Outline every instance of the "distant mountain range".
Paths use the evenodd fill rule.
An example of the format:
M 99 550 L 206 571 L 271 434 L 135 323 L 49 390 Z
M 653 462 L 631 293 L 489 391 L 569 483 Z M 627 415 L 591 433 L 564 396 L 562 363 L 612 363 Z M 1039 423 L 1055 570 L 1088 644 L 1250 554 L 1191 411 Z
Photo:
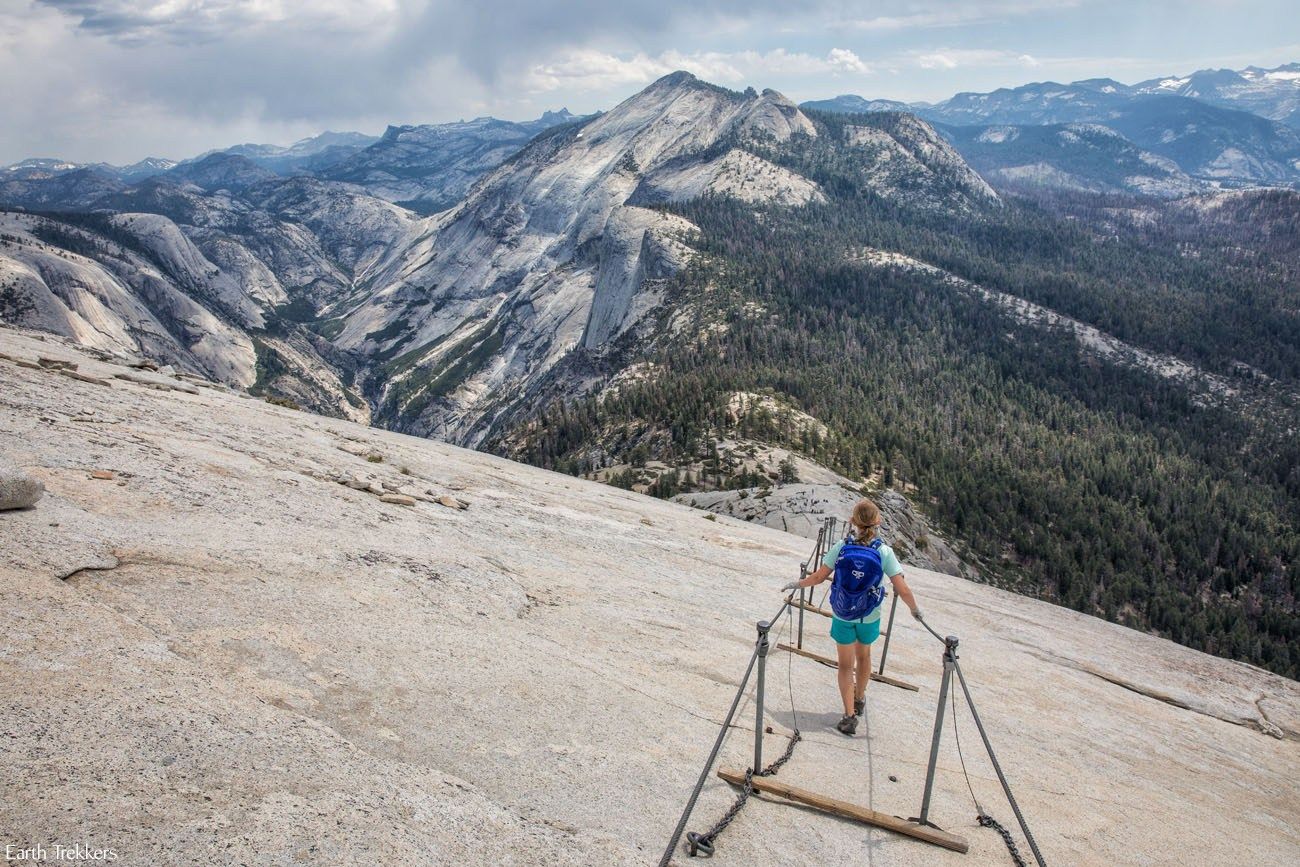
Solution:
M 1087 79 L 1066 84 L 1051 82 L 1033 83 L 1014 88 L 1001 88 L 987 93 L 963 92 L 936 104 L 922 102 L 910 103 L 848 95 L 802 103 L 802 107 L 815 110 L 859 113 L 867 111 L 909 111 L 939 122 L 966 125 L 995 124 L 1039 124 L 1099 121 L 1108 112 L 1127 106 L 1134 97 L 1158 95 L 1187 97 L 1216 106 L 1244 111 L 1300 128 L 1300 63 L 1289 63 L 1269 70 L 1251 66 L 1241 70 L 1201 70 L 1186 76 L 1170 76 L 1127 85 L 1110 78 Z
M 432 213 L 458 202 L 476 179 L 519 150 L 528 140 L 545 129 L 578 119 L 564 108 L 528 122 L 510 122 L 488 117 L 454 123 L 389 127 L 381 138 L 354 132 L 326 132 L 286 147 L 267 144 L 243 144 L 208 152 L 180 162 L 151 157 L 126 167 L 100 163 L 84 164 L 49 158 L 28 159 L 0 169 L 0 201 L 38 207 L 81 206 L 108 193 L 115 193 L 151 177 L 164 176 L 209 190 L 228 189 L 237 191 L 274 178 L 304 175 L 353 184 L 374 196 L 404 205 L 420 213 Z
M 960 93 L 938 104 L 909 104 L 850 95 L 803 103 L 805 109 L 844 113 L 901 111 L 913 113 L 934 123 L 979 170 L 1000 181 L 1181 196 L 1192 189 L 1270 185 L 1293 186 L 1300 184 L 1300 63 L 1270 69 L 1206 70 L 1182 77 L 1155 79 L 1130 86 L 1110 79 L 1092 79 L 1065 84 L 1042 82 L 984 93 Z M 1123 138 L 1099 137 L 1094 130 L 1080 139 L 1078 131 L 1045 129 L 1073 123 L 1106 128 Z
M 404 204 L 422 213 L 432 213 L 450 206 L 463 197 L 473 182 L 486 171 L 498 165 L 544 129 L 574 121 L 575 117 L 564 108 L 557 112 L 547 112 L 534 121 L 518 123 L 485 117 L 466 122 L 416 126 L 390 126 L 378 141 L 363 149 L 359 149 L 317 173 L 321 178 L 356 183 L 379 197 Z

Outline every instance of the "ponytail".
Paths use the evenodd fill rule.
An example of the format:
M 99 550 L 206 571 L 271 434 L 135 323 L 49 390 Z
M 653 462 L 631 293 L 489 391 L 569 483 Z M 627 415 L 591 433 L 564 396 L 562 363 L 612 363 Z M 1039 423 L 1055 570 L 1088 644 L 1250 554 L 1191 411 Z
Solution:
M 857 531 L 856 540 L 857 544 L 866 544 L 873 540 L 877 535 L 880 519 L 879 509 L 875 503 L 868 499 L 863 499 L 856 504 L 852 512 L 851 521 Z

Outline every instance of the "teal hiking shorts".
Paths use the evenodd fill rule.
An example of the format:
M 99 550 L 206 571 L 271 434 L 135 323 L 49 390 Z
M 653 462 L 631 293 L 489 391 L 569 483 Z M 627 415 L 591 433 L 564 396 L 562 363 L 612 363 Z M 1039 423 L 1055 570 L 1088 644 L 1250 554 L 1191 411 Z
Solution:
M 829 634 L 837 644 L 844 645 L 852 644 L 856 642 L 869 645 L 879 637 L 881 630 L 881 619 L 877 618 L 868 622 L 843 620 L 833 616 Z

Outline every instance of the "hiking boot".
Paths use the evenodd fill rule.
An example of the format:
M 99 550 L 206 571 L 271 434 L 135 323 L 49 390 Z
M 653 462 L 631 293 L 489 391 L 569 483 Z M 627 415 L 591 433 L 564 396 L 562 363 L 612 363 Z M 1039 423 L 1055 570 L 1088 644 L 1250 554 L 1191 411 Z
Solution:
M 855 699 L 854 704 L 854 717 L 862 717 L 865 707 L 865 697 L 860 699 Z
M 858 719 L 855 715 L 846 715 L 836 724 L 835 728 L 842 733 L 848 736 L 854 735 L 856 731 Z

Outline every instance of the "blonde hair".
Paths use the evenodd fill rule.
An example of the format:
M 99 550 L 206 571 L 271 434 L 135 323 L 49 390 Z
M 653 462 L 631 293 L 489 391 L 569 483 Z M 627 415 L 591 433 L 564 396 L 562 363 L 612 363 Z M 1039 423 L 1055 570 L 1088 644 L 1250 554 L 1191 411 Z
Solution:
M 850 521 L 857 530 L 856 541 L 861 544 L 871 541 L 877 534 L 880 521 L 880 511 L 876 504 L 868 499 L 862 499 L 854 507 Z

